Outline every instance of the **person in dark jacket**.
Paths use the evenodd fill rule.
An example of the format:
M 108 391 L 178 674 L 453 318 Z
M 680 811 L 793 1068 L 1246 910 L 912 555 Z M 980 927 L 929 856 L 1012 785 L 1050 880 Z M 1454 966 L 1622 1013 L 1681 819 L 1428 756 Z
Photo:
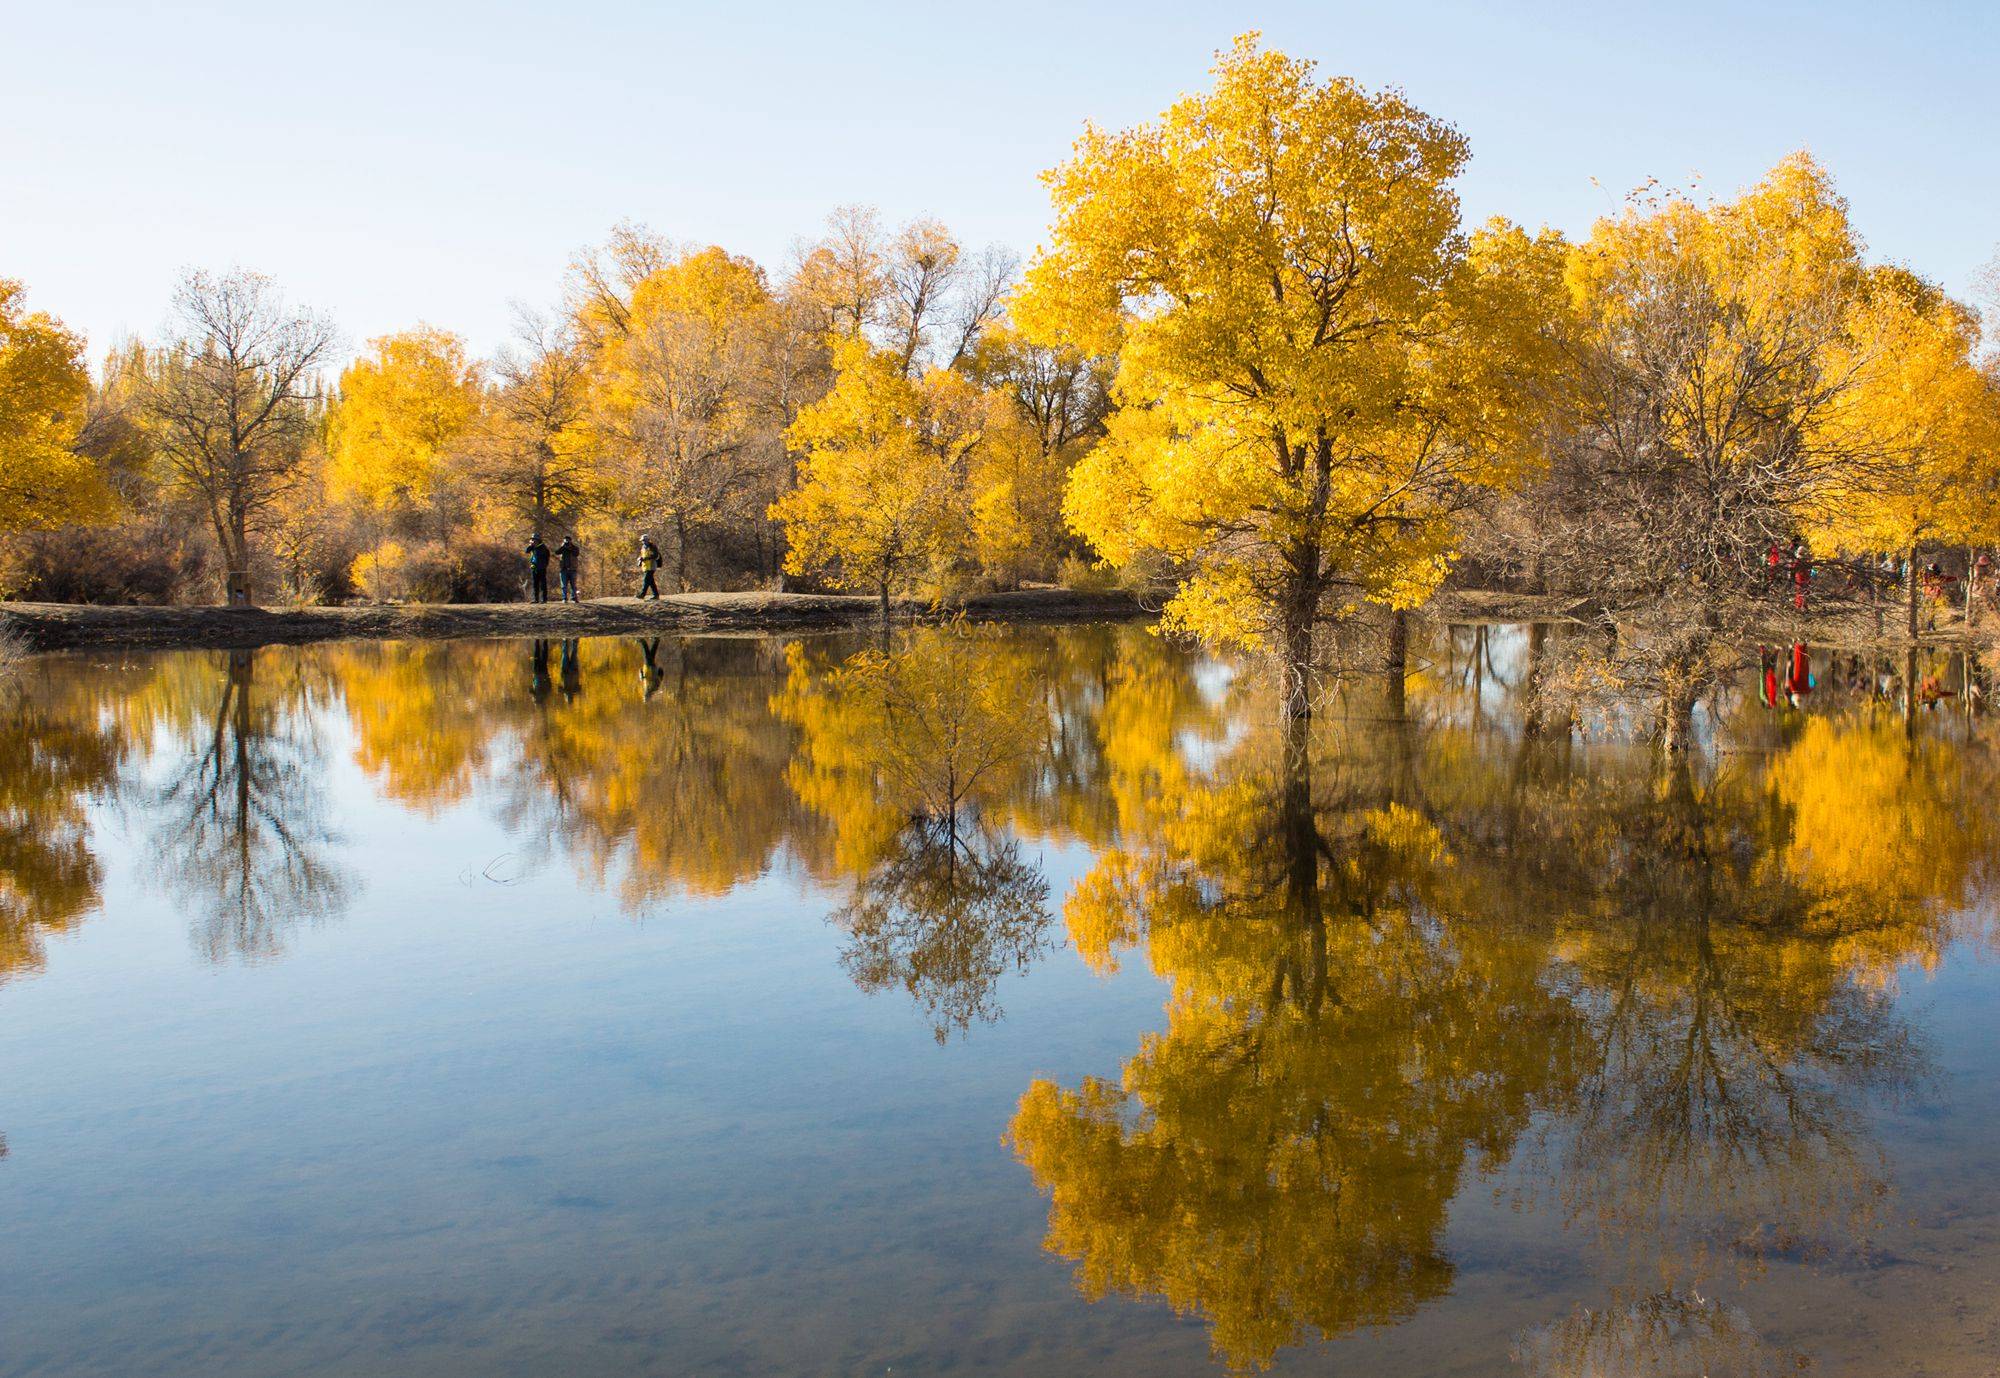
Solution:
M 578 602 L 577 583 L 580 548 L 572 537 L 566 535 L 558 545 L 555 552 L 558 564 L 561 602 Z
M 548 587 L 547 570 L 551 551 L 538 532 L 533 534 L 524 551 L 530 576 L 530 600 L 536 603 L 545 603 L 548 598 Z
M 655 574 L 661 562 L 660 552 L 649 534 L 640 537 L 638 565 L 643 577 L 636 597 L 643 599 L 649 595 L 656 600 L 660 597 Z

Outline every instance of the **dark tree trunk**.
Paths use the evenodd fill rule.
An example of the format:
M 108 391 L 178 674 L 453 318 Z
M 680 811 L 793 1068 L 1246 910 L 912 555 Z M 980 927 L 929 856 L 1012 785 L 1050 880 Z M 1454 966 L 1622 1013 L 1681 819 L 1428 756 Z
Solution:
M 1402 609 L 1394 609 L 1390 614 L 1388 632 L 1388 645 L 1386 667 L 1386 686 L 1388 697 L 1388 711 L 1393 718 L 1405 717 L 1408 653 L 1408 613 Z
M 1919 633 L 1919 601 L 1920 579 L 1918 564 L 1919 548 L 1913 544 L 1908 549 L 1906 580 L 1906 633 L 1914 641 Z

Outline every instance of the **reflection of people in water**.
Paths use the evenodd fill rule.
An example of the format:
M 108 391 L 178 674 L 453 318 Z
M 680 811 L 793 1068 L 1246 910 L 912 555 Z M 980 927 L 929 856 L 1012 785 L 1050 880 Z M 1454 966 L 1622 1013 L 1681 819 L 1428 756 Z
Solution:
M 546 640 L 538 639 L 531 643 L 529 693 L 538 702 L 547 701 L 552 685 L 549 670 L 549 644 Z
M 641 653 L 642 661 L 639 673 L 642 699 L 650 699 L 658 690 L 665 675 L 656 661 L 661 638 L 637 638 L 636 643 Z
M 579 641 L 575 638 L 566 638 L 560 642 L 560 691 L 566 703 L 573 703 L 581 696 L 581 675 L 579 649 Z
M 1811 671 L 1809 650 L 1804 643 L 1794 643 L 1791 649 L 1785 683 L 1786 698 L 1793 708 L 1801 707 L 1804 699 L 1811 693 L 1817 682 Z
M 1759 645 L 1759 697 L 1765 708 L 1776 708 L 1782 703 L 1795 708 L 1801 707 L 1805 698 L 1810 695 L 1817 683 L 1811 669 L 1810 652 L 1805 643 L 1794 643 L 1782 661 L 1774 647 Z
M 1779 701 L 1779 689 L 1776 654 L 1772 647 L 1760 645 L 1758 649 L 1760 662 L 1759 683 L 1760 700 L 1765 708 L 1775 708 Z

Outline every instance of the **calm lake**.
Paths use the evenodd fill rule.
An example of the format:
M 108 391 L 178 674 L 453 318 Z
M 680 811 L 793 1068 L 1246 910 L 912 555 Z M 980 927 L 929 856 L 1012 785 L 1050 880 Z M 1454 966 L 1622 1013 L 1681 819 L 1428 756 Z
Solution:
M 1401 704 L 1376 681 L 1348 685 L 1299 734 L 1281 727 L 1262 675 L 1127 626 L 831 637 L 366 644 L 31 660 L 0 716 L 0 1365 L 4 1375 L 1195 1374 L 1242 1370 L 1369 1375 L 1991 1374 L 2000 1369 L 2000 984 L 1992 913 L 2000 850 L 2000 733 L 1952 664 L 1929 666 L 1913 722 L 1892 712 L 1906 668 L 1819 657 L 1793 705 L 1752 678 L 1704 709 L 1692 765 L 1667 771 L 1608 714 L 1566 732 L 1527 691 L 1544 630 L 1447 627 L 1421 637 Z

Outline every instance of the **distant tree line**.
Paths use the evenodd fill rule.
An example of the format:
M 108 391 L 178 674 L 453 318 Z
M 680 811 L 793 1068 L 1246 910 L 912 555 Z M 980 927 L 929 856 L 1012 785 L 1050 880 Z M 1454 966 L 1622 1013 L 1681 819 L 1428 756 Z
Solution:
M 575 535 L 593 557 L 585 576 L 595 592 L 624 592 L 640 533 L 657 541 L 670 589 L 814 586 L 926 597 L 1089 573 L 1090 551 L 1060 517 L 1068 469 L 1101 432 L 1109 407 L 1109 361 L 1025 339 L 1005 319 L 1017 263 L 999 248 L 973 254 L 931 219 L 886 231 L 868 208 L 842 207 L 778 274 L 720 248 L 677 245 L 629 224 L 571 264 L 558 305 L 518 312 L 513 340 L 484 360 L 451 332 L 426 325 L 369 341 L 341 368 L 339 337 L 326 317 L 288 304 L 276 284 L 252 272 L 186 274 L 164 338 L 120 344 L 92 376 L 81 338 L 47 315 L 27 313 L 20 284 L 0 282 L 0 523 L 8 537 L 0 584 L 10 596 L 64 601 L 503 600 L 519 596 L 527 536 Z

